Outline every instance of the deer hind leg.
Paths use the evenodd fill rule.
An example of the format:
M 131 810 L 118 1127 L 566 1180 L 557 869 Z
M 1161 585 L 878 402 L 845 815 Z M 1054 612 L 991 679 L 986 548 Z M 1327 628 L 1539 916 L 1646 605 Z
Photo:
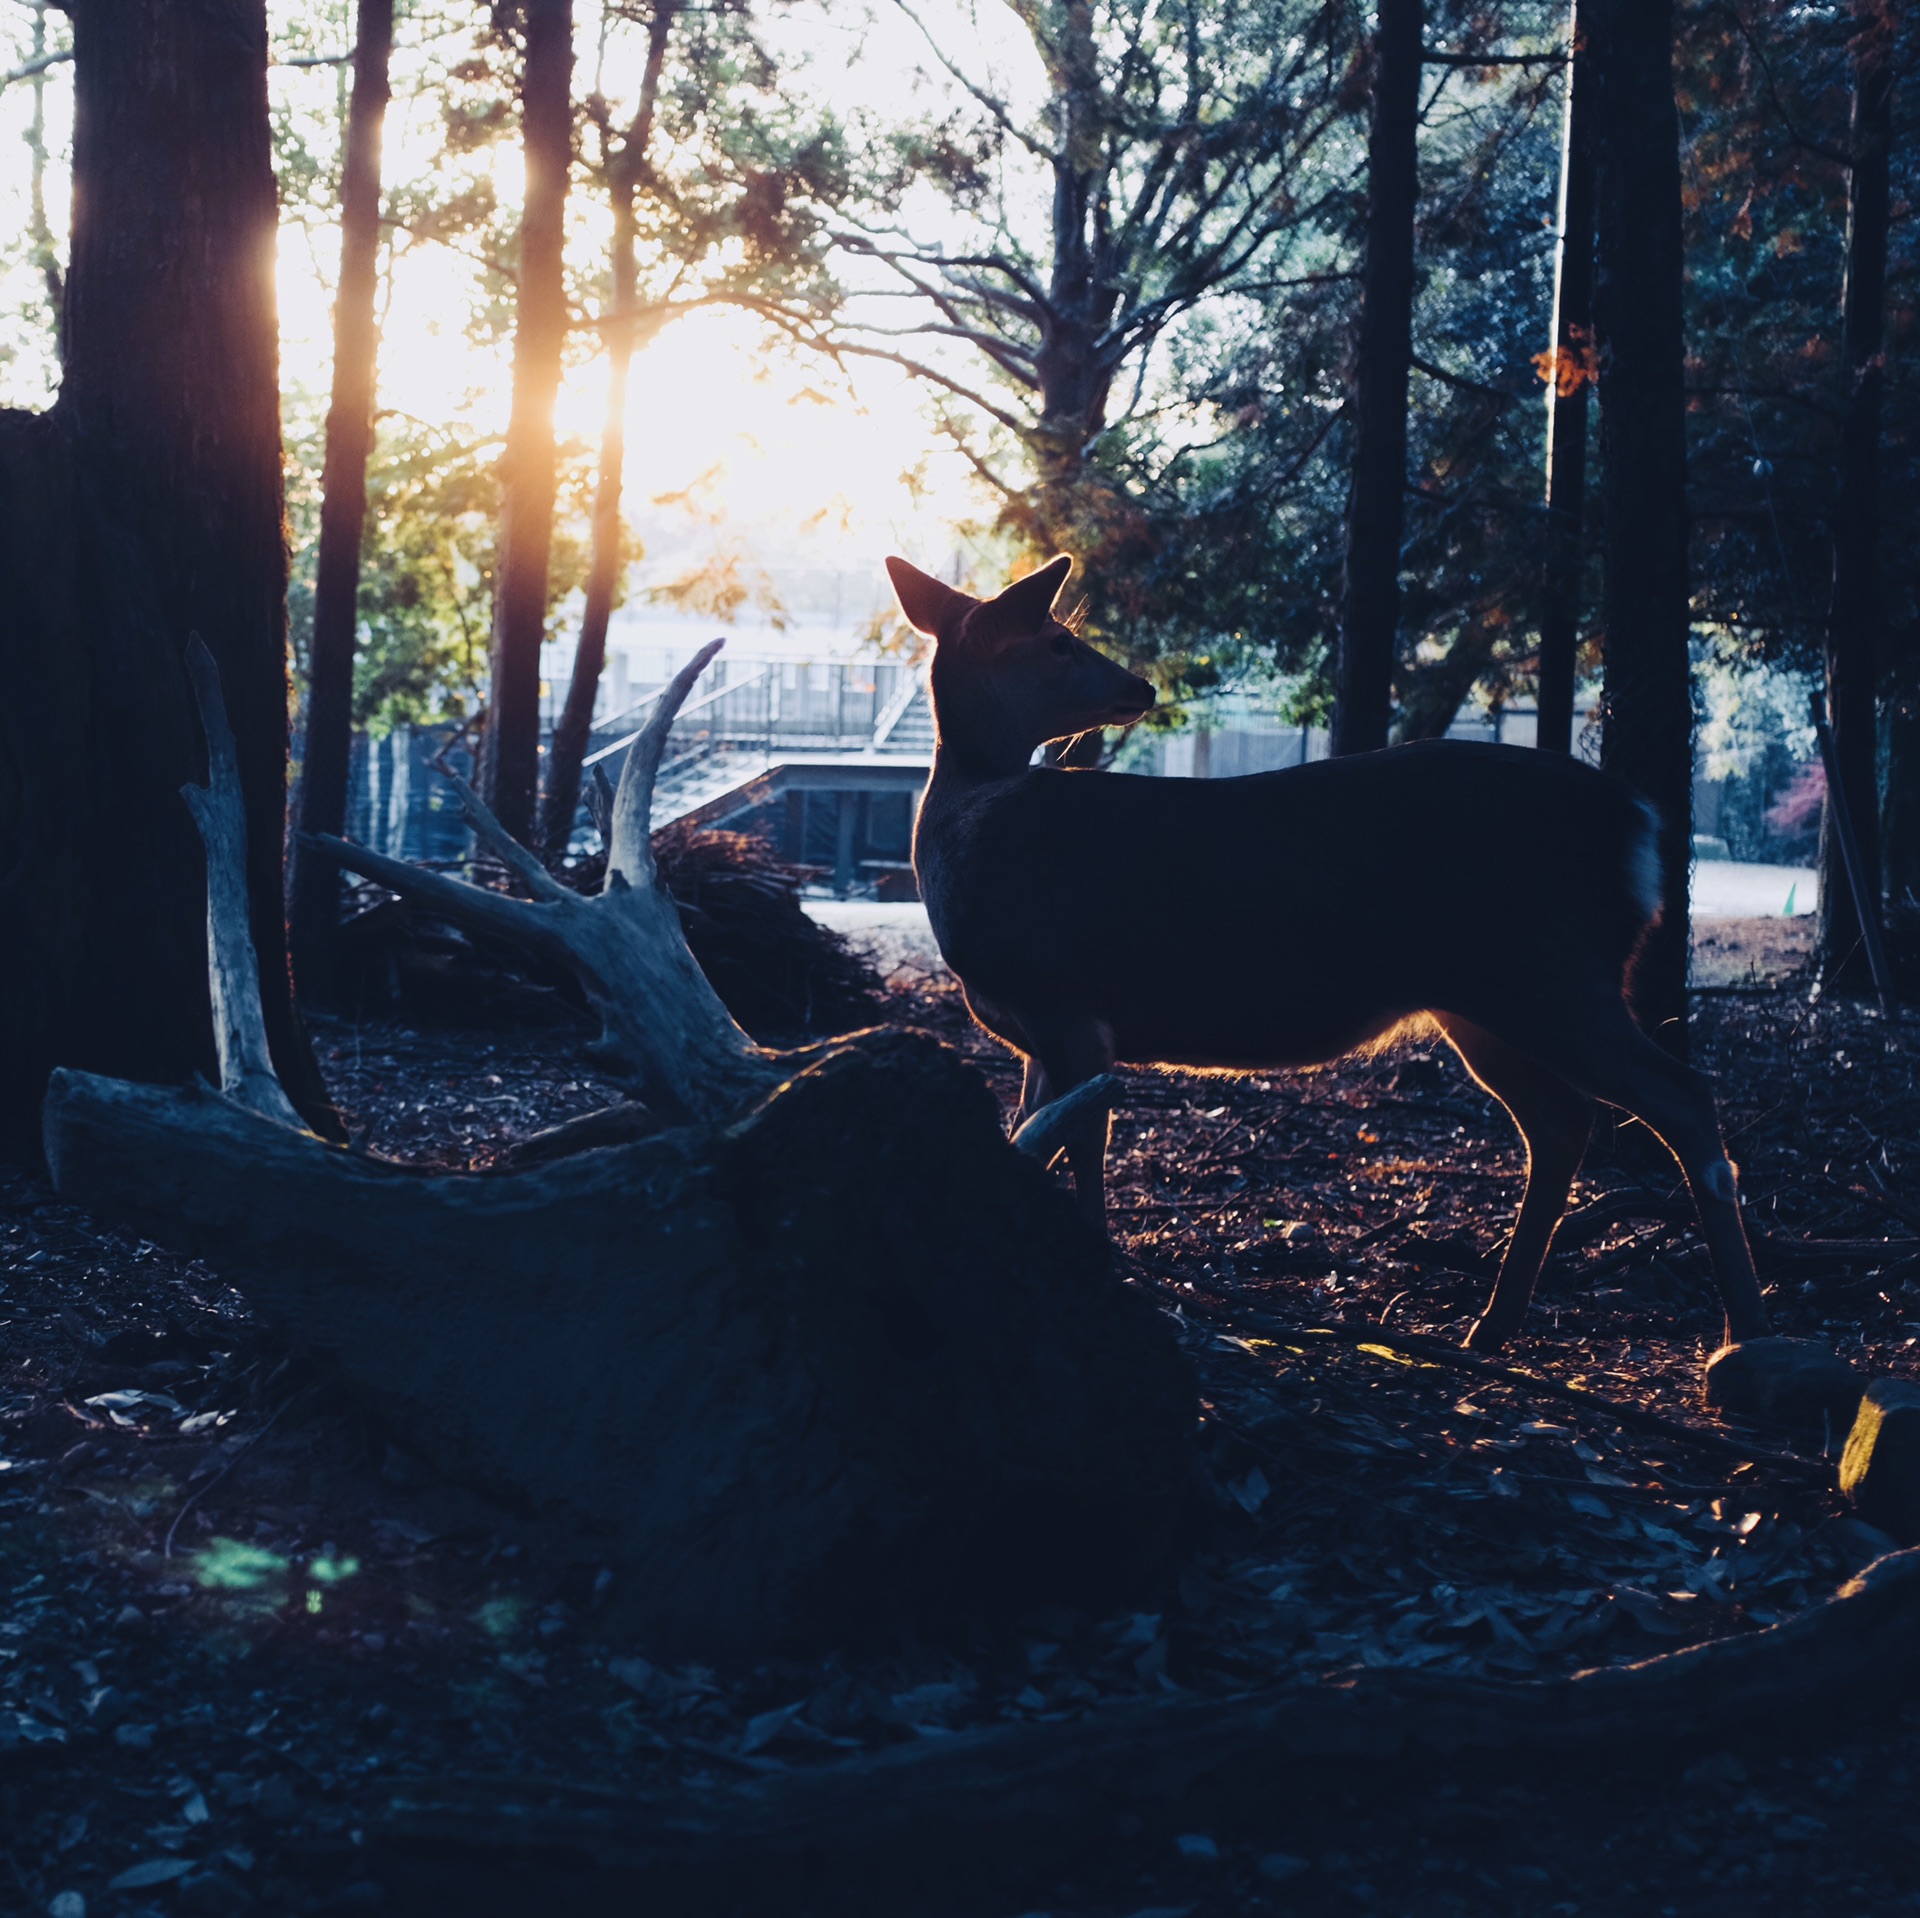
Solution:
M 1022 1098 L 1023 1116 L 1111 1068 L 1115 1058 L 1114 1038 L 1103 1022 L 1084 1018 L 1033 1018 L 1022 1015 L 1033 1045 Z M 1104 1232 L 1105 1224 L 1104 1162 L 1110 1127 L 1110 1112 L 1098 1106 L 1077 1118 L 1067 1136 L 1065 1151 L 1081 1208 Z
M 1725 1311 L 1729 1340 L 1767 1336 L 1770 1327 L 1740 1215 L 1735 1170 L 1725 1153 L 1712 1092 L 1704 1077 L 1663 1050 L 1640 1030 L 1622 1000 L 1611 997 L 1600 1017 L 1587 1021 L 1566 1021 L 1542 1036 L 1541 1055 L 1590 1095 L 1622 1108 L 1648 1126 L 1676 1158 L 1689 1186 Z
M 1587 1144 L 1595 1107 L 1592 1100 L 1552 1070 L 1482 1029 L 1454 1017 L 1438 1017 L 1438 1023 L 1476 1081 L 1507 1110 L 1522 1135 L 1527 1155 L 1527 1176 L 1521 1208 L 1504 1253 L 1491 1299 L 1466 1341 L 1473 1349 L 1492 1350 L 1520 1328 L 1554 1235 L 1564 1215 L 1571 1186 Z

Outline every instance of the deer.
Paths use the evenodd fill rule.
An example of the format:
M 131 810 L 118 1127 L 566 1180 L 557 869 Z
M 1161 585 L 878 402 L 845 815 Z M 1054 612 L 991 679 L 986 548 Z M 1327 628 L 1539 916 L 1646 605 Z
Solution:
M 1571 756 L 1493 743 L 1426 741 L 1230 779 L 1181 779 L 1033 765 L 1041 745 L 1139 721 L 1157 704 L 1156 688 L 1079 637 L 1054 612 L 1074 562 L 1062 555 L 983 601 L 892 557 L 886 563 L 906 621 L 934 642 L 929 675 L 937 745 L 914 831 L 913 862 L 934 937 L 974 1019 L 1024 1061 L 1019 1115 L 1071 1111 L 1060 1137 L 1079 1205 L 1104 1233 L 1108 1103 L 1054 1104 L 1118 1064 L 1247 1073 L 1307 1067 L 1436 1031 L 1516 1124 L 1525 1148 L 1524 1195 L 1487 1303 L 1466 1337 L 1470 1349 L 1494 1350 L 1519 1330 L 1571 1194 L 1598 1102 L 1616 1106 L 1648 1126 L 1681 1166 L 1708 1249 L 1731 1343 L 1770 1333 L 1709 1082 L 1642 1031 L 1627 999 L 1631 960 L 1660 909 L 1655 810 L 1622 784 Z

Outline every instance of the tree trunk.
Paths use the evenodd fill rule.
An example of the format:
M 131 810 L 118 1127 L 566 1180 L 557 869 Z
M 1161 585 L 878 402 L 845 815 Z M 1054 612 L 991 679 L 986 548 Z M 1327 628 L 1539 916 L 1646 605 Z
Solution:
M 1548 751 L 1571 752 L 1579 623 L 1590 366 L 1593 332 L 1595 177 L 1593 129 L 1593 59 L 1583 7 L 1576 0 L 1569 17 L 1570 52 L 1566 72 L 1547 435 L 1546 539 L 1538 678 L 1537 746 Z
M 1406 477 L 1408 383 L 1410 375 L 1414 224 L 1417 192 L 1417 130 L 1423 25 L 1421 0 L 1379 0 L 1369 132 L 1366 246 L 1351 390 L 1354 448 L 1347 516 L 1341 616 L 1331 746 L 1336 755 L 1386 746 L 1389 734 Z
M 677 0 L 657 0 L 650 28 L 648 56 L 635 118 L 616 152 L 605 155 L 612 214 L 611 302 L 607 325 L 608 389 L 600 454 L 585 605 L 566 701 L 551 742 L 540 839 L 549 863 L 564 856 L 579 804 L 581 773 L 604 663 L 606 638 L 620 568 L 625 424 L 630 368 L 637 341 L 634 197 L 647 168 L 646 156 L 668 38 L 677 10 Z
M 1920 684 L 1914 675 L 1920 666 L 1920 632 L 1910 628 L 1895 649 L 1895 674 L 1885 700 L 1882 714 L 1886 741 L 1886 790 L 1880 821 L 1881 866 L 1886 897 L 1891 906 L 1905 910 L 1909 929 L 1916 923 L 1912 915 L 1920 912 Z
M 527 0 L 521 97 L 525 184 L 520 242 L 512 405 L 502 465 L 501 531 L 491 651 L 491 686 L 483 763 L 483 790 L 497 817 L 520 842 L 532 843 L 539 782 L 539 655 L 545 628 L 556 477 L 554 414 L 568 316 L 563 271 L 564 222 L 571 154 L 572 0 Z
M 201 857 L 178 793 L 203 762 L 181 657 L 189 634 L 198 630 L 220 664 L 234 715 L 247 826 L 248 878 L 267 1029 L 280 1075 L 296 1102 L 317 1111 L 320 1081 L 293 1018 L 285 958 L 281 874 L 287 755 L 284 550 L 273 262 L 277 209 L 269 138 L 264 5 L 218 0 L 93 0 L 75 10 L 74 203 L 62 394 L 50 413 L 0 415 L 0 897 L 0 1143 L 34 1150 L 46 1073 L 58 1063 L 175 1083 L 212 1064 Z
M 1403 675 L 1399 708 L 1392 735 L 1395 744 L 1442 738 L 1448 733 L 1462 705 L 1493 658 L 1495 630 L 1478 619 L 1461 628 L 1443 658 L 1411 669 Z
M 1105 424 L 1113 370 L 1099 344 L 1116 304 L 1096 197 L 1104 168 L 1102 141 L 1109 131 L 1109 106 L 1104 98 L 1094 10 L 1085 0 L 1071 0 L 1056 9 L 1022 12 L 1051 89 L 1049 118 L 1058 138 L 1051 155 L 1050 256 L 1045 299 L 1036 303 L 1039 339 L 1031 370 L 1040 417 L 1026 438 L 1036 477 L 1029 507 L 1012 517 L 1038 558 L 1071 549 L 1091 563 L 1123 527 L 1111 493 L 1089 469 L 1088 452 Z
M 1878 914 L 1881 870 L 1878 824 L 1876 696 L 1883 607 L 1880 561 L 1879 448 L 1889 211 L 1889 156 L 1893 79 L 1890 17 L 1884 7 L 1860 0 L 1851 50 L 1852 90 L 1845 273 L 1842 296 L 1843 399 L 1838 493 L 1833 532 L 1833 584 L 1825 654 L 1827 704 L 1840 777 L 1870 897 L 1853 899 L 1830 804 L 1821 824 L 1819 961 L 1823 976 L 1836 981 L 1864 980 L 1861 914 Z
M 1643 947 L 1632 980 L 1632 1002 L 1643 1026 L 1678 1055 L 1686 1049 L 1692 753 L 1681 218 L 1678 129 L 1673 89 L 1671 0 L 1614 0 L 1592 23 L 1598 100 L 1596 308 L 1605 518 L 1605 715 L 1601 763 L 1658 808 L 1662 915 Z
M 366 512 L 366 470 L 372 442 L 378 337 L 376 319 L 382 126 L 388 101 L 394 0 L 359 0 L 353 88 L 348 115 L 342 189 L 341 265 L 335 304 L 334 366 L 326 438 L 308 693 L 297 804 L 301 831 L 337 834 L 345 829 L 351 750 L 352 698 L 361 548 Z M 332 999 L 339 896 L 339 873 L 331 861 L 301 854 L 296 845 L 293 859 L 288 937 L 301 993 L 317 1000 Z

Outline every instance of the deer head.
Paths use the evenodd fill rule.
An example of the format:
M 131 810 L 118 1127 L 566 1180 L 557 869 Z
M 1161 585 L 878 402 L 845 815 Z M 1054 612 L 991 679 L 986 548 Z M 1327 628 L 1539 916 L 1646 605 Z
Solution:
M 932 696 L 941 748 L 970 765 L 999 775 L 1024 768 L 1037 746 L 1102 727 L 1133 724 L 1155 705 L 1156 694 L 1151 683 L 1108 659 L 1054 617 L 1053 604 L 1071 569 L 1072 560 L 1064 555 L 984 601 L 946 585 L 895 557 L 886 561 L 902 610 L 913 627 L 936 640 L 932 669 Z

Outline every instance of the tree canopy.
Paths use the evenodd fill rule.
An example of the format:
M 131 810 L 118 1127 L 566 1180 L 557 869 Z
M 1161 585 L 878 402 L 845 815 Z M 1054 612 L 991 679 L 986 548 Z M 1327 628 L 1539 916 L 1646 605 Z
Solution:
M 1188 694 L 1249 677 L 1282 683 L 1297 715 L 1325 711 L 1338 609 L 1352 339 L 1362 235 L 1371 11 L 1274 0 L 1059 0 L 1059 4 L 673 7 L 646 156 L 626 153 L 657 9 L 625 0 L 577 9 L 565 391 L 589 391 L 606 354 L 612 187 L 633 190 L 636 339 L 630 441 L 644 448 L 657 399 L 648 374 L 677 330 L 750 327 L 787 388 L 844 415 L 910 372 L 921 394 L 921 441 L 897 444 L 898 493 L 865 506 L 864 546 L 943 538 L 985 572 L 1064 547 L 1082 557 L 1085 630 Z M 1888 9 L 1714 3 L 1679 13 L 1674 67 L 1681 137 L 1692 620 L 1700 651 L 1806 669 L 1817 661 L 1830 586 L 1852 47 L 1878 33 L 1907 72 L 1912 27 Z M 1394 701 L 1400 737 L 1442 731 L 1464 701 L 1526 698 L 1538 658 L 1545 392 L 1567 11 L 1527 0 L 1473 8 L 1428 9 L 1419 104 L 1412 378 Z M 520 209 L 514 147 L 518 13 L 419 1 L 399 8 L 381 259 L 383 358 L 363 577 L 356 715 L 363 724 L 471 712 L 483 696 L 475 640 L 492 587 L 494 509 Z M 3 110 L 22 138 L 1 183 L 19 211 L 1 265 L 0 378 L 15 399 L 42 397 L 57 376 L 68 108 L 64 16 L 32 7 L 5 23 Z M 352 13 L 344 0 L 279 0 L 270 10 L 283 287 L 327 288 L 338 197 Z M 1884 378 L 1885 623 L 1889 684 L 1912 681 L 1915 582 L 1913 90 L 1894 87 Z M 720 481 L 629 498 L 618 589 L 706 604 L 713 581 L 766 572 L 753 529 L 705 511 Z M 284 345 L 297 663 L 326 376 L 318 328 L 288 303 Z M 560 516 L 548 595 L 557 632 L 587 574 L 594 427 L 562 396 Z M 1583 591 L 1585 662 L 1602 641 L 1597 572 Z M 844 502 L 825 498 L 810 538 L 849 523 Z M 927 460 L 949 473 L 929 520 Z M 440 341 L 439 382 L 416 376 Z

